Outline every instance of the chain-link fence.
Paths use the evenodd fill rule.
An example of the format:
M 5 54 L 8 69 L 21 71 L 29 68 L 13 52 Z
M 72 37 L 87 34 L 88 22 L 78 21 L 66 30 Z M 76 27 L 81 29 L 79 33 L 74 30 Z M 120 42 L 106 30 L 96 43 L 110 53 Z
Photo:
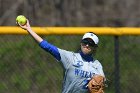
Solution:
M 0 46 L 0 81 L 1 79 L 0 88 L 0 93 L 61 93 L 63 74 L 63 70 L 61 66 L 58 61 L 55 60 L 50 54 L 46 52 L 38 46 L 38 44 L 28 35 L 1 35 L 0 38 L 1 45 Z M 140 83 L 139 66 L 140 68 L 139 60 L 140 52 L 140 36 L 122 36 L 120 37 L 119 38 L 119 51 L 120 81 L 120 87 L 119 91 L 121 91 L 121 93 L 139 93 L 140 91 L 139 87 Z M 115 61 L 114 54 L 114 36 L 99 36 L 100 39 L 99 46 L 97 53 L 95 57 L 102 63 L 105 74 L 108 80 L 107 85 L 108 83 L 108 86 L 105 90 L 106 93 L 115 93 L 115 75 L 114 66 L 115 68 L 114 59 Z M 75 51 L 75 52 L 79 49 L 80 41 L 82 36 L 74 35 L 64 35 L 66 36 L 58 35 L 51 35 L 47 36 L 41 36 L 49 42 L 58 47 L 66 50 Z

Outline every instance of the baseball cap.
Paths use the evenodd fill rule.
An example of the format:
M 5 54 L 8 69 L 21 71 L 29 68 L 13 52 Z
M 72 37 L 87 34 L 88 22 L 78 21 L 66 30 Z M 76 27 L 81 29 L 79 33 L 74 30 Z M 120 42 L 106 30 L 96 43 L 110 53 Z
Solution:
M 82 40 L 88 38 L 92 39 L 96 45 L 98 44 L 99 40 L 99 39 L 94 33 L 90 32 L 86 33 L 85 33 L 82 39 Z

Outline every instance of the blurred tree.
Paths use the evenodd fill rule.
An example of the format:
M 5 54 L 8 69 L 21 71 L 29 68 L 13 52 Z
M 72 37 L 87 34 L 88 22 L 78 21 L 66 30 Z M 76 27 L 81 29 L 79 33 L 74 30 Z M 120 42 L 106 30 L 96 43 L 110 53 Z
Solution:
M 0 25 L 15 25 L 15 19 L 17 15 L 22 14 L 26 16 L 31 20 L 32 25 L 45 26 L 93 26 L 139 26 L 140 20 L 139 15 L 140 17 L 140 12 L 136 12 L 140 10 L 140 6 L 139 5 L 140 1 L 138 0 L 105 0 L 107 1 L 101 0 L 38 0 L 11 0 L 0 0 L 0 16 L 1 20 L 0 21 Z

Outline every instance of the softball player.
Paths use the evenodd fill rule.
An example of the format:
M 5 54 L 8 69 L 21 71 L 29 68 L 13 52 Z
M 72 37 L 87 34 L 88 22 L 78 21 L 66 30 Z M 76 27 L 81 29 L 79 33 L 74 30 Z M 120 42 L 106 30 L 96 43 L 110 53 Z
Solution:
M 49 43 L 45 40 L 44 40 L 31 29 L 30 25 L 28 20 L 27 19 L 27 24 L 23 26 L 22 26 L 19 24 L 21 28 L 25 29 L 39 44 L 39 46 L 52 55 L 59 61 L 62 62 L 64 68 L 65 74 L 64 72 L 63 86 L 62 93 L 89 93 L 87 86 L 88 83 L 92 76 L 93 76 L 96 74 L 97 74 L 101 75 L 105 77 L 102 67 L 101 63 L 99 61 L 92 57 L 94 52 L 95 52 L 98 46 L 99 39 L 98 38 L 95 34 L 88 32 L 90 33 L 85 33 L 81 41 L 81 50 L 77 53 L 75 53 L 71 51 L 67 51 L 59 48 Z

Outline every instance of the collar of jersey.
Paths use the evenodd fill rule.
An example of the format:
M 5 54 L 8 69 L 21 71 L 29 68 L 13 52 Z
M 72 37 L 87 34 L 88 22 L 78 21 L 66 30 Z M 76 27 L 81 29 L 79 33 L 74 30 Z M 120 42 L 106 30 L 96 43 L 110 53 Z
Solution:
M 93 61 L 93 59 L 92 54 L 87 54 L 89 55 L 84 54 L 81 50 L 80 53 L 80 54 L 83 59 L 89 62 L 92 61 Z

